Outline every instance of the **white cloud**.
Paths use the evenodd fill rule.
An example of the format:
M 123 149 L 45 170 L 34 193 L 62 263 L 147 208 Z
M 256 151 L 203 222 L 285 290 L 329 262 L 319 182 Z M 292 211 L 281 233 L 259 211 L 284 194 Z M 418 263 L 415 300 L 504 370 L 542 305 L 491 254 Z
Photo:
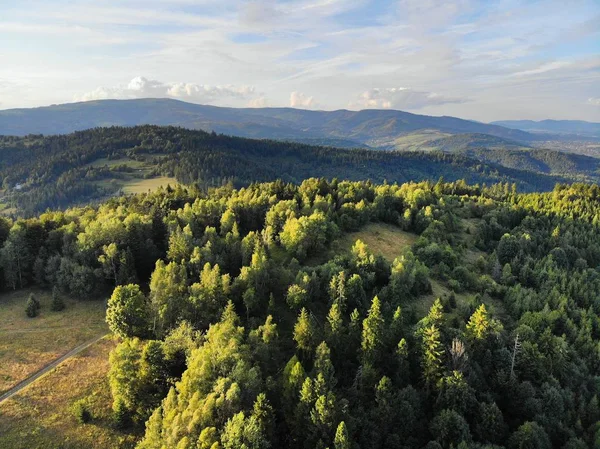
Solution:
M 600 106 L 600 97 L 595 97 L 597 98 L 592 97 L 590 98 L 588 98 L 587 103 L 596 106 Z
M 236 86 L 232 85 L 216 86 L 180 82 L 176 83 L 165 83 L 155 80 L 151 80 L 141 76 L 133 78 L 125 87 L 99 87 L 94 90 L 75 97 L 75 101 L 86 101 L 106 99 L 163 98 L 174 98 L 197 103 L 211 103 L 217 100 L 221 100 L 229 98 L 246 99 L 251 99 L 255 94 L 255 88 L 252 86 Z
M 552 62 L 543 64 L 533 69 L 526 70 L 517 72 L 511 76 L 526 76 L 539 74 L 564 68 L 568 67 L 572 64 L 567 61 L 554 61 Z
M 313 96 L 308 96 L 300 92 L 295 91 L 290 93 L 290 106 L 296 108 L 313 108 L 317 106 L 317 102 L 315 100 Z
M 250 100 L 247 104 L 247 106 L 253 108 L 257 108 L 268 107 L 270 104 L 268 100 L 265 96 L 261 96 Z
M 411 88 L 401 87 L 396 88 L 374 88 L 364 92 L 360 95 L 356 102 L 350 104 L 350 108 L 359 108 L 402 109 L 420 109 L 428 106 L 439 105 L 450 103 L 462 103 L 466 101 L 465 99 L 446 97 L 433 92 L 418 91 Z

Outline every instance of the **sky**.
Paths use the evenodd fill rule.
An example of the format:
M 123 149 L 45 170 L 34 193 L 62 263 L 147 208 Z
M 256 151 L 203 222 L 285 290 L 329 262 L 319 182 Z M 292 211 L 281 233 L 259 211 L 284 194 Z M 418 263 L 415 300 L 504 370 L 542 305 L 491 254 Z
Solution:
M 0 0 L 0 109 L 4 109 L 113 98 L 167 97 L 195 103 L 240 107 L 289 106 L 297 108 L 330 110 L 341 109 L 389 108 L 430 115 L 449 115 L 481 121 L 512 119 L 576 119 L 600 122 L 600 0 L 539 1 L 483 0 L 145 0 Z

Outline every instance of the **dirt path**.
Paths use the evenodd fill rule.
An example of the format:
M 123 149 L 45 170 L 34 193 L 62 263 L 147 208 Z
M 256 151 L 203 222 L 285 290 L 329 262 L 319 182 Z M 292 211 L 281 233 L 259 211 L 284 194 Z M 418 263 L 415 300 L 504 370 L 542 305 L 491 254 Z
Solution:
M 54 369 L 64 361 L 78 354 L 92 345 L 96 343 L 108 335 L 107 333 L 86 342 L 76 347 L 67 353 L 46 365 L 41 369 L 24 380 L 0 396 L 0 403 L 10 398 L 45 374 Z

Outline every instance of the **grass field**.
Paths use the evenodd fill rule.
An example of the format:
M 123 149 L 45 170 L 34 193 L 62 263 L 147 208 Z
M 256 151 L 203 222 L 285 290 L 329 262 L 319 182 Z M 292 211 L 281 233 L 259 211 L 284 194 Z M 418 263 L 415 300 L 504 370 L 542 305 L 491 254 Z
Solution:
M 66 307 L 62 312 L 51 312 L 51 293 L 38 290 L 23 290 L 13 293 L 0 295 L 0 393 L 7 390 L 48 363 L 82 343 L 109 331 L 104 321 L 105 311 L 103 301 L 78 301 L 65 297 Z M 25 313 L 25 304 L 30 293 L 34 293 L 41 303 L 40 315 L 34 318 L 28 318 Z
M 416 240 L 419 236 L 401 230 L 399 227 L 383 223 L 369 223 L 358 231 L 345 234 L 338 239 L 332 242 L 330 248 L 322 253 L 311 256 L 304 263 L 309 266 L 321 264 L 338 254 L 349 254 L 353 246 L 357 240 L 363 241 L 367 246 L 370 251 L 374 254 L 382 256 L 391 263 L 396 257 L 400 256 L 405 249 L 410 247 Z
M 420 130 L 415 132 L 398 137 L 394 142 L 395 149 L 401 151 L 416 151 L 420 150 L 423 151 L 436 149 L 432 142 L 431 146 L 428 143 L 441 138 L 450 136 L 450 134 L 444 133 L 434 130 Z
M 149 190 L 154 190 L 160 187 L 165 187 L 170 184 L 173 188 L 177 184 L 177 180 L 175 178 L 162 176 L 162 177 L 151 178 L 147 179 L 133 179 L 124 183 L 122 189 L 123 192 L 127 194 L 132 194 L 145 193 Z
M 51 448 L 80 449 L 108 449 L 133 447 L 133 437 L 120 432 L 113 427 L 111 417 L 111 398 L 106 374 L 109 367 L 108 354 L 115 345 L 113 340 L 105 338 L 78 355 L 66 361 L 12 398 L 0 404 L 0 447 L 8 449 L 47 449 Z M 79 424 L 71 412 L 72 403 L 83 398 L 88 402 L 93 418 L 88 424 Z
M 132 194 L 145 193 L 150 190 L 154 190 L 160 187 L 169 185 L 174 186 L 178 183 L 174 177 L 158 176 L 150 178 L 144 178 L 149 175 L 155 167 L 155 158 L 161 156 L 160 154 L 154 154 L 152 155 L 146 155 L 144 159 L 140 160 L 135 160 L 127 158 L 114 159 L 100 158 L 86 165 L 93 168 L 126 166 L 134 170 L 132 173 L 120 173 L 111 179 L 104 179 L 96 182 L 97 185 L 107 188 L 117 189 L 126 194 Z
M 403 251 L 411 246 L 417 240 L 418 236 L 414 234 L 403 231 L 399 227 L 383 223 L 370 223 L 360 230 L 361 231 L 346 234 L 333 244 L 336 252 L 349 252 L 356 241 L 360 240 L 364 242 L 372 253 L 382 256 L 391 263 L 396 258 L 401 255 Z

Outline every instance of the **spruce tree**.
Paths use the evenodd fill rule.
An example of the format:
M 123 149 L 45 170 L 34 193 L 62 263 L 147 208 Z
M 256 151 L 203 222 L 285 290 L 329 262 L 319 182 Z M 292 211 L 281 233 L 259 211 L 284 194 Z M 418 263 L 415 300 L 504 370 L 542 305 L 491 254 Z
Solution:
M 59 293 L 58 289 L 55 285 L 52 292 L 52 298 L 51 309 L 54 311 L 60 311 L 64 309 L 65 307 L 65 303 L 62 297 Z
M 374 361 L 377 355 L 379 350 L 383 344 L 384 334 L 384 319 L 381 312 L 380 301 L 376 295 L 373 300 L 367 316 L 363 321 L 362 344 L 363 355 L 367 361 Z
M 315 329 L 311 318 L 306 308 L 302 308 L 294 329 L 293 337 L 297 344 L 298 349 L 308 352 L 313 349 L 315 342 Z
M 351 449 L 351 444 L 346 425 L 344 421 L 341 421 L 337 428 L 334 441 L 334 449 Z

